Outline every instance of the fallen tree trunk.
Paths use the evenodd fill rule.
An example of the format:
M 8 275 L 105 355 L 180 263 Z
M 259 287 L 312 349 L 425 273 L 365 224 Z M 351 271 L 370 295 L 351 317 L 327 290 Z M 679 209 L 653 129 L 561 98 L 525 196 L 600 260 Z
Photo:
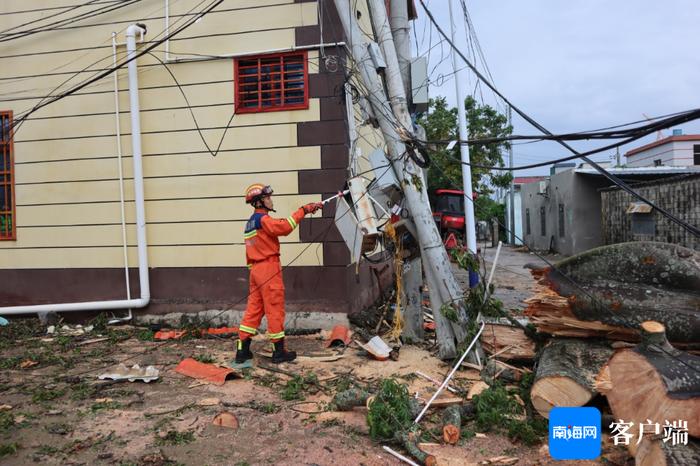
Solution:
M 642 322 L 650 320 L 665 324 L 669 340 L 676 346 L 689 348 L 700 343 L 700 253 L 680 246 L 655 242 L 631 242 L 595 248 L 557 263 L 555 267 L 532 271 L 540 285 L 535 296 L 527 300 L 528 308 L 525 312 L 540 331 L 561 336 L 591 337 L 596 336 L 628 341 L 638 341 L 637 329 Z
M 572 339 L 555 339 L 544 349 L 540 358 L 531 391 L 532 404 L 543 417 L 548 418 L 550 410 L 554 407 L 575 407 L 582 406 L 589 402 L 596 392 L 594 387 L 595 381 L 601 369 L 613 353 L 611 347 L 604 342 Z
M 648 438 L 643 438 L 637 449 L 635 460 L 635 466 L 681 466 L 696 465 L 700 464 L 700 442 L 690 438 L 687 445 L 672 445 L 671 441 L 665 442 L 659 440 Z
M 686 421 L 689 435 L 700 438 L 700 357 L 679 351 L 669 344 L 666 338 L 663 325 L 656 322 L 644 322 L 641 328 L 641 343 L 633 349 L 621 350 L 612 357 L 608 364 L 610 379 L 610 385 L 605 393 L 615 418 L 626 422 L 645 423 L 658 423 L 663 426 L 666 421 Z
M 461 437 L 461 407 L 454 405 L 445 409 L 442 414 L 443 434 L 443 439 L 447 444 L 456 445 Z

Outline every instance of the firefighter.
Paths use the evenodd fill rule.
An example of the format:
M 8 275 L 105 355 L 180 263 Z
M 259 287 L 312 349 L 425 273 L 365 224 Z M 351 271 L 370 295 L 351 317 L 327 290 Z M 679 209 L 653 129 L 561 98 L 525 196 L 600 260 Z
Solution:
M 249 290 L 247 305 L 239 330 L 239 336 L 235 364 L 241 364 L 253 357 L 250 347 L 251 337 L 255 335 L 264 313 L 268 324 L 267 333 L 273 345 L 272 362 L 277 363 L 292 361 L 297 357 L 295 352 L 286 350 L 284 340 L 284 323 L 285 319 L 284 298 L 285 290 L 281 273 L 279 236 L 289 235 L 306 215 L 316 212 L 323 207 L 323 203 L 312 203 L 302 206 L 285 219 L 274 218 L 268 214 L 274 212 L 271 187 L 263 184 L 253 184 L 246 189 L 245 194 L 246 203 L 251 204 L 255 211 L 246 224 L 244 236 L 246 249 L 246 262 L 250 271 Z

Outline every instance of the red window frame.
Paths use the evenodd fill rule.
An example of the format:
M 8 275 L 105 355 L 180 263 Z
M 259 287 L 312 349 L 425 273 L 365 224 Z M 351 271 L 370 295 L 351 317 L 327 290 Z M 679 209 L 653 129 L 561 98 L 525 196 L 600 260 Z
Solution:
M 9 240 L 16 240 L 16 213 L 15 193 L 13 133 L 12 131 L 13 115 L 12 111 L 0 111 L 0 189 L 3 195 L 0 199 L 0 241 Z
M 235 107 L 236 113 L 253 113 L 305 109 L 309 108 L 308 73 L 308 55 L 306 51 L 292 52 L 244 57 L 234 59 L 234 69 Z

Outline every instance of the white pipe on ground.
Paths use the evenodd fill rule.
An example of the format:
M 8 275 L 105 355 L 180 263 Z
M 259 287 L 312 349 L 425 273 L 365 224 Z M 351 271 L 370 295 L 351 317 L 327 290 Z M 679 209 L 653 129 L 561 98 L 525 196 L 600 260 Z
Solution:
M 136 60 L 132 60 L 128 64 L 129 88 L 132 138 L 134 182 L 136 211 L 137 244 L 138 254 L 141 298 L 135 299 L 49 304 L 21 306 L 0 307 L 0 315 L 14 315 L 44 312 L 68 312 L 138 308 L 146 307 L 150 301 L 150 286 L 148 272 L 147 247 L 145 225 L 145 214 L 140 125 L 137 69 Z M 146 31 L 145 26 L 135 24 L 128 27 L 126 33 L 127 59 L 135 55 L 137 33 L 143 38 Z

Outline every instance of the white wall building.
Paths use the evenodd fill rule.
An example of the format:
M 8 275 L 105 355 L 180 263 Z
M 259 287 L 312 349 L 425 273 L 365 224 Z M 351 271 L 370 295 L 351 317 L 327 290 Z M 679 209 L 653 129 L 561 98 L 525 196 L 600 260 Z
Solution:
M 696 166 L 700 166 L 700 134 L 693 135 L 675 135 L 661 139 L 635 149 L 629 151 L 625 154 L 627 167 L 670 166 L 680 166 L 685 167 Z

